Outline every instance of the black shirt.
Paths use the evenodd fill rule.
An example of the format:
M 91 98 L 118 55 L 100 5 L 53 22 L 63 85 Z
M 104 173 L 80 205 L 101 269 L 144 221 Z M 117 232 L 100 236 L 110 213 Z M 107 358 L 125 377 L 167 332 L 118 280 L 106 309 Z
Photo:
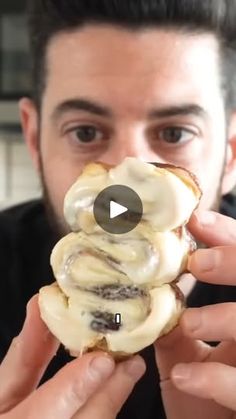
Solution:
M 12 340 L 20 331 L 25 317 L 25 308 L 28 301 L 43 286 L 55 282 L 49 262 L 50 253 L 56 241 L 46 217 L 43 202 L 38 200 L 16 206 L 4 211 L 0 212 L 0 344 L 0 361 L 3 359 Z M 147 370 L 144 376 L 137 385 L 118 416 L 119 419 L 164 419 L 165 415 L 160 394 L 158 373 L 154 358 L 154 352 L 152 346 L 140 352 L 147 364 Z M 222 302 L 236 301 L 236 287 L 210 285 L 201 283 L 197 283 L 188 298 L 188 306 L 195 307 Z M 49 366 L 41 382 L 45 381 L 53 375 L 72 358 L 61 347 Z M 236 198 L 230 194 L 222 199 L 221 213 L 236 218 Z

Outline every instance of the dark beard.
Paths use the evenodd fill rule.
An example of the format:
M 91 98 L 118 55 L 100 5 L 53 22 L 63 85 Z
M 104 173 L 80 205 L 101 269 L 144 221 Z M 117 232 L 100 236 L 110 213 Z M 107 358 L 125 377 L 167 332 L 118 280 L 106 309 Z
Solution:
M 221 172 L 221 174 L 217 188 L 215 198 L 213 203 L 210 207 L 209 210 L 217 212 L 220 212 L 221 203 L 222 199 L 222 186 L 225 168 L 226 162 L 226 147 L 225 149 L 225 153 L 223 165 Z M 204 249 L 208 247 L 206 244 L 200 241 L 195 239 L 197 246 L 200 249 Z
M 63 218 L 59 217 L 54 209 L 47 186 L 45 179 L 41 153 L 40 154 L 39 160 L 40 170 L 40 178 L 41 182 L 42 194 L 44 206 L 46 213 L 47 220 L 52 231 L 55 243 L 65 236 L 71 232 L 69 225 L 67 225 L 66 220 Z

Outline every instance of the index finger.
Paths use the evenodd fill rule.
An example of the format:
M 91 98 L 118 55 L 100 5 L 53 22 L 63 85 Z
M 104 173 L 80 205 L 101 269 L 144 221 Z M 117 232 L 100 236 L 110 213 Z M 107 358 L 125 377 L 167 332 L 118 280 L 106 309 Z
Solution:
M 188 228 L 195 238 L 210 247 L 215 246 L 221 246 L 236 245 L 236 220 L 213 211 L 196 210 L 189 221 Z

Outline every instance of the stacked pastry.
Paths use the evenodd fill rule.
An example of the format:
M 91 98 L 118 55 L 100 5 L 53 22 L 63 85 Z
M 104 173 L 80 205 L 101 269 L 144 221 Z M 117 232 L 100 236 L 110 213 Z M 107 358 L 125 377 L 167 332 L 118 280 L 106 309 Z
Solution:
M 60 240 L 53 250 L 51 257 L 51 263 L 56 279 L 55 283 L 40 290 L 39 303 L 42 317 L 51 331 L 74 356 L 95 348 L 100 348 L 113 353 L 115 357 L 133 354 L 154 342 L 157 338 L 171 330 L 177 323 L 183 308 L 183 297 L 176 284 L 182 273 L 186 271 L 188 255 L 195 249 L 195 245 L 186 228 L 187 223 L 192 213 L 198 205 L 201 197 L 201 192 L 194 176 L 182 168 L 171 166 L 146 163 L 133 158 L 126 158 L 120 165 L 113 167 L 100 164 L 89 164 L 65 197 L 64 208 L 65 217 L 73 232 Z M 99 192 L 111 185 L 124 185 L 133 189 L 141 198 L 143 206 L 143 216 L 141 222 L 131 231 L 121 235 L 107 233 L 96 223 L 93 210 L 94 202 Z M 120 319 L 117 323 L 117 313 Z

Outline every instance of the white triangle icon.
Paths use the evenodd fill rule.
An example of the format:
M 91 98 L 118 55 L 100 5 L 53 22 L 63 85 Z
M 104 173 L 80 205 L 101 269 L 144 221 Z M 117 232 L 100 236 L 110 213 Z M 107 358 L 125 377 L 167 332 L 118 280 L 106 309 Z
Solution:
M 128 208 L 125 207 L 113 201 L 111 201 L 110 204 L 110 218 L 113 219 L 122 214 L 128 211 Z

